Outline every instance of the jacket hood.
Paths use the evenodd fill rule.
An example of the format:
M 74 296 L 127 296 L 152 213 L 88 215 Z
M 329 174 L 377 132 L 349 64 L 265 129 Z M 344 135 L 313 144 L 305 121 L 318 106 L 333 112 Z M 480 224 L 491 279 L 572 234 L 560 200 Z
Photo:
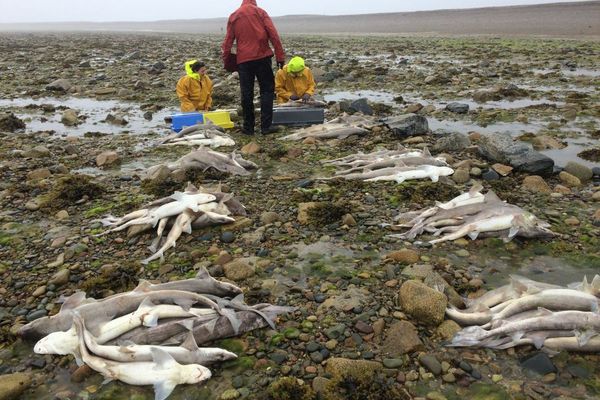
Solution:
M 250 5 L 255 6 L 257 6 L 256 0 L 243 0 L 242 2 L 242 6 Z
M 190 60 L 185 63 L 185 70 L 187 75 L 197 80 L 200 80 L 200 74 L 193 72 L 191 68 L 192 65 L 198 61 L 196 60 Z

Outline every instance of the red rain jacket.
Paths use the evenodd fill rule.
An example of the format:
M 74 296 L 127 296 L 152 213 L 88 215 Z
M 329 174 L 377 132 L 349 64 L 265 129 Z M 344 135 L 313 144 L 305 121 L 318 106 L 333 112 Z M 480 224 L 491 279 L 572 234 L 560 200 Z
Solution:
M 228 21 L 226 37 L 222 45 L 223 58 L 224 64 L 227 64 L 227 58 L 231 51 L 234 40 L 237 42 L 237 64 L 273 56 L 273 52 L 269 44 L 270 41 L 275 50 L 276 61 L 281 62 L 285 62 L 285 54 L 277 31 L 271 19 L 265 10 L 257 7 L 256 0 L 243 0 L 242 4 L 235 12 L 231 14 Z

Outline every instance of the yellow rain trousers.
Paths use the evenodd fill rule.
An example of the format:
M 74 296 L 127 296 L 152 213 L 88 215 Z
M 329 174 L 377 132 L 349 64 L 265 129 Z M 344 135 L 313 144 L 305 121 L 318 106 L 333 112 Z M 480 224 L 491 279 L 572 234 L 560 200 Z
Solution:
M 208 111 L 212 105 L 212 93 L 213 85 L 211 79 L 206 75 L 201 75 L 192 72 L 187 62 L 186 65 L 186 70 L 187 74 L 180 79 L 177 84 L 176 91 L 181 103 L 181 112 Z
M 295 77 L 290 73 L 288 73 L 288 66 L 286 65 L 277 72 L 275 80 L 275 89 L 277 96 L 277 101 L 279 104 L 288 102 L 291 96 L 295 94 L 296 96 L 301 97 L 305 94 L 314 95 L 316 84 L 312 73 L 309 68 L 304 68 L 301 75 Z

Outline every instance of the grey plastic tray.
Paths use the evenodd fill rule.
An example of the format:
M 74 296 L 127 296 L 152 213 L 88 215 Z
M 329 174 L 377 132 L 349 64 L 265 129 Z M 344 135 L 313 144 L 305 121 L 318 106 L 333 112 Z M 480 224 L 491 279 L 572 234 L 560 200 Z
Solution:
M 302 125 L 320 124 L 324 123 L 324 108 L 274 108 L 273 113 L 273 125 L 293 125 L 297 126 Z

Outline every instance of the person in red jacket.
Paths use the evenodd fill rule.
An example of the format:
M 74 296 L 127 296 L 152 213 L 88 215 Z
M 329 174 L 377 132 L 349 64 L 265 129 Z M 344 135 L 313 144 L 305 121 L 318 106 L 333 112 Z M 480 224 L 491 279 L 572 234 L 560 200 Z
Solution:
M 273 46 L 278 67 L 282 68 L 284 64 L 285 54 L 277 31 L 270 17 L 265 10 L 258 7 L 255 0 L 243 0 L 241 6 L 229 17 L 226 36 L 222 46 L 223 60 L 226 65 L 230 57 L 234 41 L 237 43 L 236 61 L 239 73 L 242 105 L 244 118 L 242 133 L 253 135 L 255 120 L 253 101 L 255 79 L 258 80 L 260 90 L 261 108 L 261 133 L 266 134 L 276 131 L 272 126 L 274 93 L 275 86 L 272 65 L 273 51 L 269 45 L 269 41 Z

